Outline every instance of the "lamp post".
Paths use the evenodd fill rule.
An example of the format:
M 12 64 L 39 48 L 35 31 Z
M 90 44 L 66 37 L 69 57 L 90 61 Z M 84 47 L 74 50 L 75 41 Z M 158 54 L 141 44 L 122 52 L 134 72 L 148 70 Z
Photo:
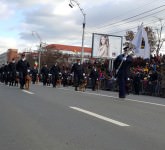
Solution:
M 81 8 L 79 3 L 77 2 L 79 1 L 74 0 L 70 0 L 70 1 L 69 5 L 72 9 L 74 6 L 73 2 L 78 6 L 83 16 L 83 24 L 82 28 L 83 26 L 82 40 L 81 54 L 81 63 L 83 63 L 84 59 L 84 38 L 85 30 L 86 18 L 86 14 L 85 14 L 83 9 Z
M 32 35 L 35 36 L 36 35 L 40 42 L 39 46 L 38 57 L 38 72 L 40 72 L 41 66 L 41 54 L 42 42 L 41 38 L 37 32 L 33 31 L 32 30 Z

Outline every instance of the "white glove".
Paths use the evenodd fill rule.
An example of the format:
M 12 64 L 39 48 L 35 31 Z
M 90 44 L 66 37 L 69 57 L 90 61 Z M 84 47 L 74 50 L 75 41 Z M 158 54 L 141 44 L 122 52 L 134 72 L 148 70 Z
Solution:
M 127 58 L 125 57 L 123 57 L 123 61 L 126 61 Z
M 116 69 L 116 75 L 118 73 L 119 69 Z
M 85 73 L 83 73 L 83 76 L 85 76 Z

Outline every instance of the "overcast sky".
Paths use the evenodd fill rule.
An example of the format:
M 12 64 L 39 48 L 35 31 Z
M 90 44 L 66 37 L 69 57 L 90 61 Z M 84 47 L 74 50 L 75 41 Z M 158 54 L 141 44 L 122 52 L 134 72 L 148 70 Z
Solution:
M 70 0 L 1 0 L 0 3 L 0 54 L 10 48 L 15 48 L 21 51 L 28 49 L 35 49 L 37 44 L 39 44 L 40 40 L 45 43 L 50 44 L 60 44 L 81 46 L 82 38 L 82 24 L 84 18 L 76 2 L 78 2 L 79 5 L 83 10 L 86 15 L 86 19 L 85 36 L 84 45 L 88 47 L 92 47 L 92 33 L 102 33 L 123 36 L 125 35 L 126 31 L 130 30 L 137 31 L 137 26 L 143 22 L 144 26 L 152 26 L 153 28 L 158 27 L 159 22 L 157 18 L 165 19 L 165 0 L 71 0 L 74 5 L 73 8 L 69 7 Z

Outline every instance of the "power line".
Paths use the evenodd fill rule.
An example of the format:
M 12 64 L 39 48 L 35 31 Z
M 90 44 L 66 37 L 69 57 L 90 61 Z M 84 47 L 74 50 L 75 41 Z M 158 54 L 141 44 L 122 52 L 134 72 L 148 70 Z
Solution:
M 153 11 L 161 8 L 165 6 L 165 5 L 163 5 L 158 7 L 157 7 L 148 11 L 146 11 L 137 15 L 127 18 L 117 22 L 109 24 L 106 25 L 98 28 L 98 29 L 102 28 L 106 28 L 104 27 L 109 26 L 117 24 L 121 22 L 123 22 L 130 19 L 137 17 L 142 15 Z M 164 11 L 163 9 L 162 11 Z
M 104 34 L 113 34 L 122 32 L 134 29 L 137 29 L 137 25 L 138 27 L 137 23 L 136 25 L 132 25 L 131 27 L 121 30 L 117 31 L 114 30 L 108 33 L 107 32 Z M 145 23 L 145 26 L 152 25 L 154 24 L 152 23 L 156 23 L 159 22 L 159 21 L 155 19 L 155 20 L 152 21 L 148 23 Z M 87 34 L 91 34 L 94 32 L 92 32 L 88 30 L 89 31 L 85 31 L 89 33 Z
M 161 10 L 157 12 L 155 12 L 151 14 L 144 16 L 143 16 L 139 18 L 134 19 L 136 20 L 131 20 L 123 23 L 121 22 L 122 23 L 117 26 L 121 26 L 121 25 L 125 24 L 136 21 L 140 19 L 146 18 L 158 13 L 163 12 L 161 11 L 165 11 L 163 10 L 165 9 Z M 105 27 L 108 28 L 110 27 Z
M 149 3 L 145 3 L 145 5 L 143 4 L 144 5 L 139 7 L 142 8 L 143 11 L 143 7 L 147 8 L 144 6 L 148 6 L 151 5 L 156 2 L 156 3 L 160 2 L 158 3 L 163 2 L 165 1 L 163 0 L 158 0 L 156 1 L 154 0 Z M 118 18 L 122 18 L 120 17 L 124 15 L 123 14 L 118 16 L 117 16 L 110 19 L 111 21 Z M 136 11 L 136 10 L 140 10 L 138 6 L 137 8 L 133 9 L 133 11 L 132 10 L 130 11 L 130 10 L 126 12 L 129 12 L 130 15 L 130 12 Z M 98 28 L 104 28 L 102 27 L 107 26 L 107 24 L 105 24 L 100 27 L 95 27 Z M 160 6 L 159 5 L 159 7 L 160 7 Z
M 120 24 L 117 25 L 117 27 L 121 26 L 122 25 L 122 28 L 124 24 L 127 24 L 131 22 L 133 22 L 143 18 L 146 18 L 155 14 L 159 13 L 165 10 L 164 9 L 157 12 L 154 12 L 154 13 L 145 16 L 142 16 L 142 17 L 138 18 L 135 19 L 135 20 L 131 20 L 123 23 L 121 22 Z M 94 29 L 98 31 L 99 30 L 99 31 L 104 30 L 105 31 L 105 30 L 108 30 L 110 28 L 110 26 L 107 26 L 106 28 L 103 29 Z M 136 23 L 136 22 L 135 22 Z M 113 26 L 114 26 L 114 25 Z M 125 25 L 126 26 L 126 25 Z M 115 26 L 116 27 L 116 26 Z M 111 27 L 112 28 L 112 27 Z M 106 29 L 107 28 L 107 29 Z
M 135 28 L 134 26 L 132 27 L 127 29 L 114 32 L 109 32 L 112 34 L 123 32 L 127 30 L 127 31 L 133 29 L 137 28 L 137 25 Z M 156 23 L 160 21 L 153 20 L 153 21 L 149 23 L 145 23 L 145 26 L 152 25 L 154 24 L 152 23 Z

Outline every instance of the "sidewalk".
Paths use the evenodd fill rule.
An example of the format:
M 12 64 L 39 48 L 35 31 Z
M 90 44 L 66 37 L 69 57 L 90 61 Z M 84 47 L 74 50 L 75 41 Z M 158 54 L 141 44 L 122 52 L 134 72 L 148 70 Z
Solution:
M 159 103 L 165 105 L 165 98 L 151 96 L 145 95 L 135 95 L 131 93 L 132 94 L 126 95 L 126 99 L 130 100 L 129 99 L 135 100 L 148 102 L 153 103 Z M 100 96 L 111 97 L 118 98 L 118 92 L 110 91 L 103 90 L 93 91 L 91 89 L 87 88 L 85 92 L 86 93 L 92 94 Z M 64 87 L 64 89 L 73 90 L 74 92 L 74 87 L 70 86 L 68 87 Z M 63 88 L 62 86 L 61 88 Z

